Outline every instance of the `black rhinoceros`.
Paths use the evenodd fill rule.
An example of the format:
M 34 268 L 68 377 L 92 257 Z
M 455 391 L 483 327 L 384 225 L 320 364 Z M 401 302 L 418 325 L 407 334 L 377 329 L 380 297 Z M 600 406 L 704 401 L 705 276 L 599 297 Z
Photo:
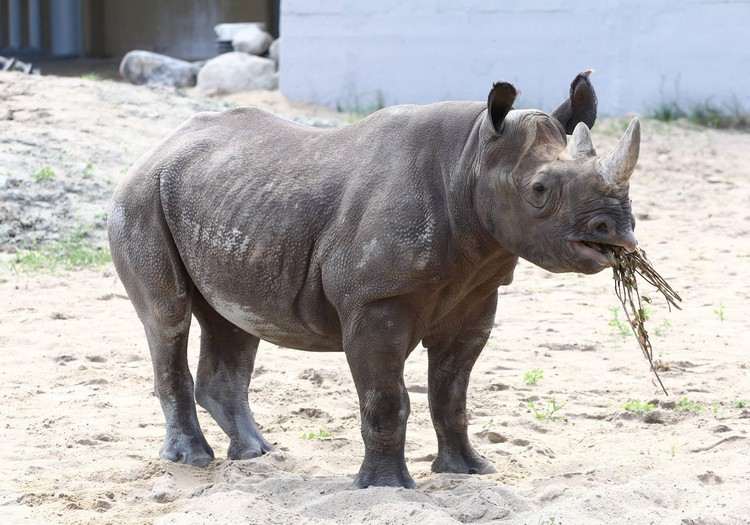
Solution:
M 494 466 L 474 450 L 467 436 L 466 394 L 470 373 L 492 330 L 499 286 L 510 284 L 519 256 L 552 272 L 597 273 L 609 265 L 606 244 L 636 249 L 628 186 L 639 152 L 639 122 L 634 119 L 616 149 L 604 156 L 596 156 L 589 133 L 596 116 L 596 97 L 585 71 L 573 80 L 568 98 L 550 115 L 534 110 L 512 110 L 517 90 L 507 82 L 494 83 L 487 102 L 445 102 L 422 106 L 394 106 L 338 130 L 321 130 L 290 122 L 253 107 L 196 115 L 129 170 L 114 195 L 109 216 L 109 240 L 115 266 L 145 328 L 153 362 L 156 389 L 166 420 L 166 435 L 160 457 L 197 466 L 208 465 L 214 455 L 198 424 L 194 400 L 206 409 L 230 438 L 229 459 L 253 458 L 273 449 L 258 431 L 248 404 L 248 387 L 260 338 L 293 349 L 344 352 L 358 391 L 365 456 L 354 485 L 415 486 L 404 461 L 404 440 L 410 404 L 403 378 L 404 361 L 420 342 L 428 349 L 428 401 L 439 445 L 432 469 L 437 472 L 494 473 Z M 196 388 L 185 357 L 191 316 L 198 318 L 202 334 Z

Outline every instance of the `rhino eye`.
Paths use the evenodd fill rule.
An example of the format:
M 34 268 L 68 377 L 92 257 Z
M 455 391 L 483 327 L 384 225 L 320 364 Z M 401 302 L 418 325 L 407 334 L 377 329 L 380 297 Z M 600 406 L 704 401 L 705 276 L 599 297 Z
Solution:
M 543 193 L 546 189 L 546 188 L 543 183 L 537 182 L 532 185 L 532 189 L 535 193 L 539 194 Z

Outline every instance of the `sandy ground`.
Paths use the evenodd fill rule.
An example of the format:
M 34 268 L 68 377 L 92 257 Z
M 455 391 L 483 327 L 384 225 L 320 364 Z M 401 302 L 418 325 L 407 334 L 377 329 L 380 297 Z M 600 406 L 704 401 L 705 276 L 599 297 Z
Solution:
M 474 372 L 470 392 L 470 434 L 479 451 L 495 463 L 499 473 L 486 476 L 434 475 L 429 468 L 437 444 L 429 417 L 426 393 L 426 352 L 418 347 L 406 365 L 412 407 L 405 453 L 418 490 L 379 488 L 349 490 L 362 456 L 356 395 L 343 355 L 306 353 L 262 344 L 250 390 L 251 405 L 264 434 L 279 450 L 252 461 L 224 460 L 228 440 L 205 412 L 198 409 L 202 426 L 218 457 L 207 469 L 197 469 L 157 459 L 165 425 L 152 386 L 152 372 L 142 328 L 112 268 L 55 273 L 13 273 L 6 264 L 14 249 L 59 239 L 83 223 L 99 243 L 107 197 L 124 170 L 177 124 L 199 110 L 220 109 L 230 103 L 256 103 L 287 115 L 329 122 L 338 115 L 285 101 L 277 95 L 248 95 L 228 101 L 202 100 L 168 91 L 77 79 L 26 77 L 0 73 L 0 243 L 4 251 L 0 282 L 0 523 L 181 523 L 305 523 L 430 524 L 499 522 L 513 524 L 750 524 L 750 410 L 737 401 L 750 401 L 747 354 L 750 343 L 750 135 L 644 121 L 641 160 L 630 185 L 639 239 L 658 271 L 684 296 L 684 311 L 670 313 L 656 294 L 649 326 L 669 397 L 659 392 L 633 336 L 623 336 L 611 322 L 616 301 L 609 271 L 595 276 L 552 275 L 522 261 L 513 284 L 501 290 L 496 328 Z M 601 152 L 616 143 L 627 121 L 609 118 L 597 124 L 594 136 Z M 622 408 L 631 397 L 654 403 L 654 411 L 639 417 Z M 563 406 L 555 418 L 535 419 L 530 402 L 542 412 L 552 398 Z M 524 372 L 542 368 L 544 377 L 537 385 L 524 385 Z M 56 172 L 52 180 L 38 181 L 33 174 L 47 165 Z M 302 439 L 302 434 L 325 429 L 332 438 Z M 197 326 L 189 347 L 194 367 L 198 341 Z

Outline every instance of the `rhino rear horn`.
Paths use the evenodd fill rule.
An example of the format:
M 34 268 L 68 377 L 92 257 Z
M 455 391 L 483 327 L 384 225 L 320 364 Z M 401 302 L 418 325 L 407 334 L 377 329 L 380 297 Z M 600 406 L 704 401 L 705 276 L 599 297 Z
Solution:
M 569 145 L 571 157 L 575 159 L 580 158 L 586 158 L 595 157 L 596 154 L 591 136 L 588 126 L 583 122 L 579 122 L 575 128 Z
M 566 134 L 572 134 L 577 125 L 581 122 L 585 123 L 590 129 L 593 128 L 597 114 L 597 97 L 589 78 L 594 70 L 588 70 L 578 74 L 571 84 L 570 89 L 569 97 L 554 110 L 551 115 L 559 121 L 565 130 Z
M 505 118 L 511 109 L 519 91 L 511 84 L 506 82 L 495 82 L 489 94 L 488 99 L 488 113 L 493 130 L 499 135 L 502 131 L 502 125 Z
M 638 118 L 633 118 L 623 137 L 614 149 L 604 156 L 597 160 L 597 165 L 598 171 L 606 182 L 614 186 L 623 186 L 627 183 L 634 170 L 639 155 L 640 139 L 640 122 Z

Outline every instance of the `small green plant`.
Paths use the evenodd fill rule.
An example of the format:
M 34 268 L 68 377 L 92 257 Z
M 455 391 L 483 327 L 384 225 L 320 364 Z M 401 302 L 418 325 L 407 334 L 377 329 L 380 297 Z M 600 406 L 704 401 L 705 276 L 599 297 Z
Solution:
M 623 405 L 623 409 L 627 411 L 632 412 L 639 416 L 642 416 L 651 411 L 655 408 L 653 404 L 641 401 L 640 399 L 634 398 L 635 399 L 630 399 Z
M 34 172 L 34 177 L 37 182 L 43 182 L 53 180 L 56 176 L 54 170 L 50 166 L 46 166 L 38 170 L 35 174 Z
M 612 314 L 612 317 L 609 322 L 608 325 L 615 328 L 619 331 L 620 335 L 627 336 L 631 333 L 631 329 L 627 323 L 620 320 L 619 315 L 620 307 L 608 307 Z
M 333 437 L 332 433 L 328 432 L 321 428 L 316 434 L 315 432 L 303 433 L 301 436 L 301 440 L 329 439 Z
M 685 117 L 686 115 L 676 102 L 665 102 L 658 106 L 653 110 L 651 112 L 649 116 L 659 121 L 669 123 Z
M 742 409 L 750 407 L 750 403 L 746 400 L 741 399 L 737 399 L 732 401 L 732 405 L 733 407 Z
M 539 368 L 536 368 L 531 370 L 524 373 L 523 380 L 524 384 L 531 386 L 537 385 L 544 377 L 543 370 Z
M 85 167 L 81 176 L 85 179 L 90 179 L 93 173 L 93 164 L 90 162 L 88 162 Z
M 385 106 L 385 101 L 381 91 L 376 92 L 375 100 L 369 104 L 362 104 L 357 96 L 354 101 L 347 109 L 342 104 L 337 104 L 337 111 L 348 113 L 347 119 L 349 123 L 352 123 L 363 119 L 371 114 L 384 108 Z
M 86 267 L 99 267 L 111 261 L 111 254 L 106 248 L 95 246 L 87 237 L 88 227 L 79 227 L 64 240 L 54 242 L 39 248 L 28 249 L 17 252 L 11 264 L 11 269 L 16 273 L 24 272 L 29 273 L 44 271 L 55 271 L 60 268 L 67 270 L 79 269 Z
M 725 309 L 723 301 L 720 301 L 718 306 L 714 308 L 714 313 L 715 313 L 719 320 L 723 322 L 725 319 Z
M 486 422 L 482 425 L 482 429 L 485 431 L 489 431 L 494 429 L 495 425 L 494 418 L 493 418 Z
M 90 72 L 82 75 L 81 78 L 87 80 L 94 81 L 98 81 L 102 80 L 102 76 L 99 74 L 94 72 Z
M 662 322 L 654 328 L 654 331 L 655 335 L 659 336 L 663 334 L 665 332 L 672 326 L 669 320 L 665 319 Z
M 704 410 L 704 407 L 696 403 L 689 401 L 688 397 L 683 397 L 675 404 L 674 410 L 680 412 L 698 412 Z
M 718 415 L 720 404 L 718 401 L 713 401 L 712 404 L 711 408 L 714 415 Z
M 528 402 L 528 405 L 537 420 L 548 420 L 563 419 L 563 416 L 556 414 L 568 403 L 565 402 L 558 404 L 553 396 L 552 398 L 547 399 L 545 407 L 537 408 L 533 402 Z
M 669 445 L 669 446 L 666 451 L 670 456 L 670 459 L 674 459 L 677 453 L 680 448 L 687 444 L 687 442 L 679 443 L 677 443 L 674 439 Z

